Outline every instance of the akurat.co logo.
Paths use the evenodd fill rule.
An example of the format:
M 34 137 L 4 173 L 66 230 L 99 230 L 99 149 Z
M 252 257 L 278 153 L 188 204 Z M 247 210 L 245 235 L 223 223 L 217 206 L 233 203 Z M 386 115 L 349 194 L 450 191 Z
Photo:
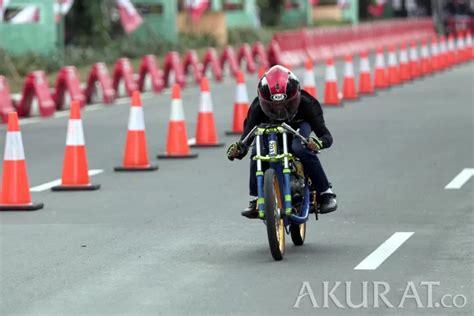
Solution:
M 468 300 L 465 295 L 457 293 L 443 293 L 440 289 L 440 281 L 422 281 L 417 283 L 412 281 L 406 282 L 406 284 L 398 285 L 392 289 L 388 282 L 380 281 L 367 282 L 335 281 L 331 282 L 327 281 L 322 282 L 322 286 L 314 287 L 307 280 L 302 283 L 295 301 L 292 307 L 295 308 L 305 307 L 320 308 L 356 309 L 369 308 L 388 308 L 392 309 L 415 308 L 419 309 L 428 308 L 452 308 L 461 309 L 467 305 Z

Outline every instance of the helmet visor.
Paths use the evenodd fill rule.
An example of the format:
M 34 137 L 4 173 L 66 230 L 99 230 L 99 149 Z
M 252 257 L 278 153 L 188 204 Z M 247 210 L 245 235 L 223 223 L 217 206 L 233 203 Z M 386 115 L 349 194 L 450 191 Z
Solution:
M 300 100 L 300 94 L 298 93 L 291 98 L 281 101 L 269 101 L 263 98 L 259 97 L 261 107 L 263 111 L 270 119 L 279 121 L 292 120 L 295 116 L 297 112 Z

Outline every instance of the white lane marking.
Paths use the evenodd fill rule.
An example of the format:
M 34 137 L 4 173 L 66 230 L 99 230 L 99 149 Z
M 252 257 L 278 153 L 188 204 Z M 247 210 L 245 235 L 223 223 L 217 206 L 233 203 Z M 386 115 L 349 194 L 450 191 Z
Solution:
M 32 117 L 34 118 L 30 118 L 20 119 L 19 122 L 20 126 L 22 126 L 35 123 L 41 122 L 45 120 L 45 118 L 39 117 Z
M 197 144 L 196 143 L 196 138 L 190 138 L 192 139 L 188 139 L 188 144 L 189 146 Z
M 354 270 L 375 270 L 407 240 L 415 233 L 413 232 L 396 232 L 355 267 Z
M 445 186 L 445 189 L 460 189 L 470 178 L 474 176 L 474 168 L 465 168 L 449 183 Z
M 84 108 L 84 111 L 89 112 L 99 110 L 104 108 L 106 107 L 102 104 L 92 104 L 94 105 L 89 105 Z
M 69 113 L 70 115 L 69 110 L 62 110 L 64 111 L 59 111 L 54 113 L 53 117 L 56 118 L 65 117 L 69 115 Z
M 61 179 L 59 179 L 31 188 L 30 189 L 31 192 L 40 192 L 45 191 L 52 188 L 53 187 L 61 184 Z M 92 176 L 103 173 L 105 171 L 102 169 L 93 169 L 88 171 L 89 176 Z

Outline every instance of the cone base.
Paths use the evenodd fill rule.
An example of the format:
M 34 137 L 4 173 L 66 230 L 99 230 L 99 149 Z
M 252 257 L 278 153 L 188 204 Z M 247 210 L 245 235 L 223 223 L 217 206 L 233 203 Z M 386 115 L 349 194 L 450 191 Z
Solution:
M 43 208 L 45 204 L 41 203 L 31 203 L 33 204 L 25 205 L 0 205 L 0 211 L 35 211 Z
M 91 191 L 100 189 L 100 185 L 99 184 L 95 185 L 91 184 L 89 185 L 81 185 L 83 186 L 77 185 L 78 186 L 70 185 L 62 185 L 56 186 L 51 188 L 52 191 Z
M 346 96 L 342 98 L 345 100 L 343 101 L 354 101 L 359 99 L 359 97 L 357 96 Z
M 119 172 L 133 172 L 154 171 L 158 170 L 158 166 L 154 165 L 151 165 L 147 166 L 130 167 L 120 166 L 114 168 L 114 171 Z
M 228 135 L 242 135 L 242 132 L 230 131 L 226 131 L 225 134 Z
M 187 155 L 169 155 L 165 154 L 161 155 L 157 155 L 157 159 L 190 159 L 197 158 L 198 156 L 198 154 L 195 154 L 191 153 Z
M 199 148 L 206 148 L 217 147 L 221 147 L 225 145 L 225 143 L 206 144 L 205 143 L 203 144 L 196 144 L 190 145 L 190 147 Z

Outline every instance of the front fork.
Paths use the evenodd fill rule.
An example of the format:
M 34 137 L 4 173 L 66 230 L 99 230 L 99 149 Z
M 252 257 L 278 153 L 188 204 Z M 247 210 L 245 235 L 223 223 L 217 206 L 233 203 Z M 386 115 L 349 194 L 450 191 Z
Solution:
M 281 170 L 281 165 L 277 163 L 271 163 L 270 167 L 276 170 L 279 178 L 280 192 L 282 192 L 282 198 L 285 211 L 280 215 L 289 216 L 292 211 L 292 207 L 290 183 L 291 170 L 289 169 L 288 148 L 287 133 L 282 133 L 283 143 L 283 151 L 284 155 L 283 168 L 283 177 L 281 177 L 281 173 L 277 171 Z M 264 174 L 262 170 L 262 161 L 257 158 L 257 169 L 256 174 L 257 182 L 258 198 L 257 202 L 259 214 L 259 218 L 264 219 L 264 205 L 265 203 L 263 189 Z M 269 156 L 274 157 L 278 155 L 278 139 L 277 134 L 273 133 L 268 134 L 269 144 Z M 261 157 L 261 150 L 262 134 L 258 133 L 256 136 L 256 151 L 257 157 Z

